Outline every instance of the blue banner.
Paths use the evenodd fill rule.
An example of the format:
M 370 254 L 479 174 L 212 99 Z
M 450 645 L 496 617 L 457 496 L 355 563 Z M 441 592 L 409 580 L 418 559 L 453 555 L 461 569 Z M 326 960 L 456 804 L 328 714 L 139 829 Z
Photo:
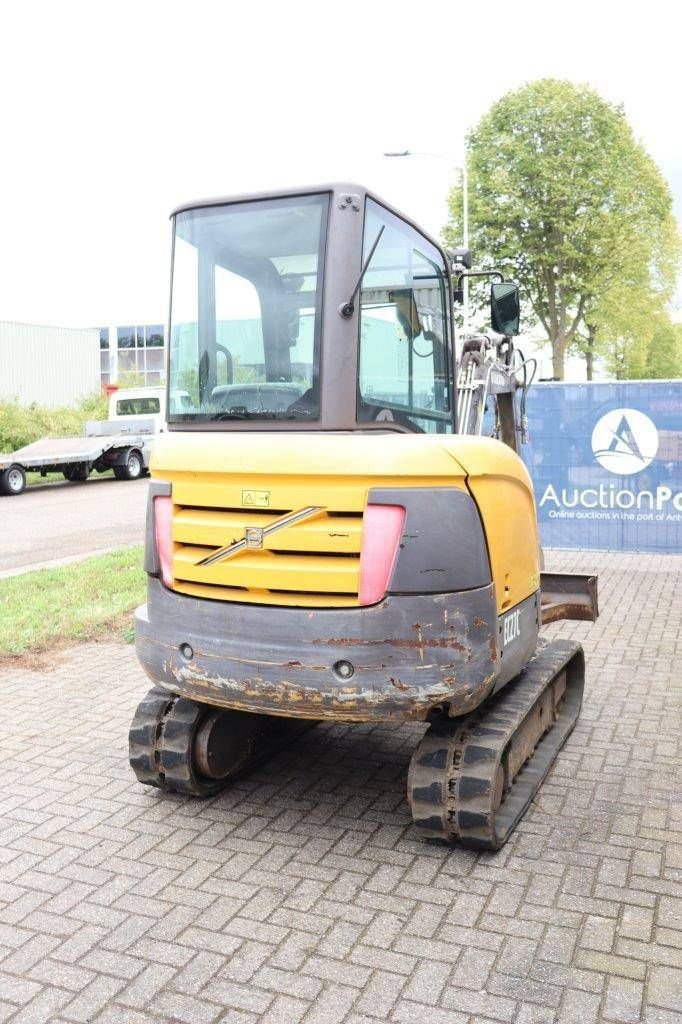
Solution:
M 529 439 L 522 452 L 534 483 L 542 543 L 544 547 L 682 553 L 682 381 L 623 382 L 574 384 L 540 384 L 532 387 L 527 402 Z

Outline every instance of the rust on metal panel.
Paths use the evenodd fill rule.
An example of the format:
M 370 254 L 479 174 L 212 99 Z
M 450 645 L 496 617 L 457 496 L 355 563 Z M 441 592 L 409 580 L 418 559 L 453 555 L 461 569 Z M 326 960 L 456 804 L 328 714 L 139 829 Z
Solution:
M 331 721 L 374 721 L 427 720 L 437 708 L 451 715 L 465 714 L 489 695 L 500 670 L 501 656 L 492 584 L 468 594 L 441 594 L 405 601 L 388 599 L 362 616 L 357 611 L 321 612 L 312 609 L 299 612 L 267 610 L 267 619 L 252 626 L 253 608 L 246 613 L 238 604 L 226 609 L 169 595 L 160 585 L 151 587 L 152 603 L 138 611 L 136 643 L 141 662 L 151 678 L 172 693 L 212 705 L 257 713 Z M 337 662 L 349 662 L 350 675 L 338 672 Z M 164 628 L 151 630 L 150 615 L 160 620 Z
M 455 637 L 445 637 L 439 636 L 426 639 L 422 637 L 412 638 L 404 638 L 388 637 L 380 639 L 353 638 L 347 637 L 340 638 L 334 637 L 311 641 L 315 644 L 344 647 L 351 646 L 364 646 L 387 645 L 392 647 L 419 650 L 426 648 L 448 648 L 463 652 L 466 651 L 470 653 L 470 648 Z
M 275 683 L 256 676 L 246 679 L 237 679 L 211 673 L 187 664 L 180 664 L 178 659 L 171 655 L 170 674 L 177 682 L 176 692 L 181 692 L 185 696 L 214 705 L 267 714 L 326 720 L 366 721 L 375 718 L 397 717 L 403 720 L 425 720 L 434 705 L 445 701 L 451 695 L 445 682 L 439 682 L 423 688 L 417 688 L 392 678 L 390 689 L 376 689 L 369 686 L 347 686 L 330 691 L 309 687 L 287 680 Z M 400 691 L 405 696 L 396 701 L 396 694 L 391 689 Z M 165 683 L 170 690 L 174 690 L 173 683 Z

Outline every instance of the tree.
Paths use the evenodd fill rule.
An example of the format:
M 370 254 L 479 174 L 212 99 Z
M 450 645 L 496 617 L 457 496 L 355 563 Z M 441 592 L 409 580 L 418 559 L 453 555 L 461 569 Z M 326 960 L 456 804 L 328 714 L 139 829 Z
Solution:
M 613 258 L 600 278 L 596 279 L 594 292 L 588 299 L 584 315 L 584 331 L 578 333 L 573 347 L 585 356 L 588 381 L 593 379 L 594 358 L 601 356 L 609 369 L 618 379 L 668 375 L 655 372 L 656 362 L 648 358 L 656 333 L 672 327 L 667 307 L 673 295 L 680 252 L 680 241 L 674 218 L 668 212 L 659 223 L 654 222 L 646 232 L 624 232 L 610 243 Z
M 592 88 L 550 79 L 535 82 L 507 94 L 493 106 L 468 136 L 468 194 L 470 235 L 477 264 L 499 266 L 517 280 L 536 320 L 544 327 L 552 347 L 554 377 L 563 379 L 565 353 L 577 341 L 587 315 L 592 330 L 582 335 L 593 343 L 606 326 L 604 295 L 614 296 L 617 282 L 636 277 L 647 296 L 660 278 L 666 294 L 670 287 L 669 240 L 677 237 L 669 188 L 653 161 L 634 138 L 621 108 L 604 101 Z M 450 218 L 444 234 L 449 244 L 460 245 L 462 193 L 459 184 L 450 193 Z
M 682 324 L 674 323 L 667 314 L 663 313 L 654 321 L 652 330 L 645 346 L 637 345 L 625 346 L 621 349 L 622 353 L 620 365 L 615 365 L 616 360 L 611 357 L 611 366 L 622 379 L 679 379 L 682 375 Z

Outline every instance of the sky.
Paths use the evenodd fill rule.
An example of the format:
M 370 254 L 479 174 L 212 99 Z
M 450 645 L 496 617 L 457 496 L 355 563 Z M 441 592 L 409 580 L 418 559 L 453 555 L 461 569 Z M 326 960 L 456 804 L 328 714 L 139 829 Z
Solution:
M 170 228 L 168 217 L 174 206 L 196 198 L 337 180 L 365 183 L 438 236 L 446 217 L 446 195 L 462 158 L 465 134 L 500 96 L 526 82 L 545 76 L 592 84 L 607 100 L 622 103 L 635 133 L 659 165 L 673 190 L 678 218 L 682 221 L 681 14 L 674 3 L 649 0 L 645 8 L 629 0 L 553 3 L 520 0 L 466 5 L 373 0 L 343 2 L 194 0 L 16 1 L 0 7 L 0 319 L 71 326 L 157 322 L 165 319 L 168 301 Z M 406 149 L 435 155 L 388 160 L 382 152 Z

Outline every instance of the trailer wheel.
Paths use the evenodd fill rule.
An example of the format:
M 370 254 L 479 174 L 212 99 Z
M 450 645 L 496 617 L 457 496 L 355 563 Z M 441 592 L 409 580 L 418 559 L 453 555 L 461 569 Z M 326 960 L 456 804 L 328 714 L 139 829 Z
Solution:
M 17 464 L 14 464 L 0 474 L 0 494 L 7 496 L 12 496 L 21 494 L 26 489 L 26 475 L 24 469 Z
M 113 467 L 113 472 L 117 480 L 132 480 L 140 478 L 143 472 L 144 468 L 142 457 L 138 451 L 133 449 L 127 453 L 125 464 Z
M 70 482 L 84 482 L 88 477 L 91 469 L 87 463 L 76 463 L 64 469 L 63 474 L 66 480 Z

